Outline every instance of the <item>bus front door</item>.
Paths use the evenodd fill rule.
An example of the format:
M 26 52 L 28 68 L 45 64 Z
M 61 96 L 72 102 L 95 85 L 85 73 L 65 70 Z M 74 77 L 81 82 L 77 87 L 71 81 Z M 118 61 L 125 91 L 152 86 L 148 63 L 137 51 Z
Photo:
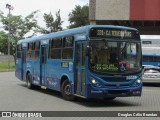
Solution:
M 26 55 L 27 51 L 26 53 L 27 49 L 26 48 L 22 48 L 22 64 L 21 75 L 21 79 L 24 80 L 26 79 Z
M 46 78 L 46 74 L 47 70 L 46 72 L 47 67 L 46 69 L 47 65 L 46 67 L 47 55 L 47 50 L 46 52 L 47 47 L 44 45 L 41 46 L 41 50 L 40 54 L 41 52 L 40 57 L 40 84 L 42 88 L 46 89 L 45 84 Z
M 85 77 L 86 79 L 85 75 L 86 77 L 85 67 L 86 59 L 85 61 L 86 55 L 86 43 L 84 42 L 77 42 L 76 45 L 76 59 L 75 57 L 76 62 L 75 81 L 75 92 L 76 94 L 81 96 L 85 96 L 86 84 Z

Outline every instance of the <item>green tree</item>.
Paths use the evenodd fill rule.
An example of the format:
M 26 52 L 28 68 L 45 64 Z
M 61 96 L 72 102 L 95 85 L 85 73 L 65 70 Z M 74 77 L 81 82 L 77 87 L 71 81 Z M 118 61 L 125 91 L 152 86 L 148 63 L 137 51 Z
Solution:
M 80 5 L 76 6 L 75 5 L 74 11 L 73 9 L 71 13 L 69 13 L 69 21 L 70 23 L 69 28 L 74 28 L 87 25 L 89 24 L 89 7 L 90 6 L 86 5 L 82 7 Z
M 8 48 L 7 50 L 8 44 L 8 36 L 4 31 L 0 31 L 0 52 L 5 53 L 3 54 L 7 54 Z
M 46 28 L 41 27 L 40 26 L 38 31 L 41 33 L 46 34 L 59 31 L 63 29 L 62 28 L 61 26 L 63 22 L 61 19 L 60 13 L 60 9 L 57 13 L 56 11 L 56 16 L 55 20 L 53 16 L 50 12 L 49 14 L 44 13 L 44 16 L 43 16 L 45 24 L 46 24 Z
M 10 45 L 11 49 L 10 54 L 13 55 L 14 55 L 17 41 L 24 38 L 26 34 L 31 32 L 32 31 L 33 31 L 38 27 L 36 17 L 36 13 L 40 11 L 35 11 L 33 12 L 27 16 L 23 18 L 23 17 L 19 15 L 20 16 L 15 16 L 11 14 L 9 17 L 9 15 L 5 16 L 1 11 L 0 16 L 0 20 L 3 25 L 4 26 L 2 26 L 5 31 L 9 32 L 9 21 L 10 23 Z M 27 36 L 29 37 L 33 36 L 34 34 L 31 35 L 31 36 Z M 3 46 L 2 48 L 4 48 Z

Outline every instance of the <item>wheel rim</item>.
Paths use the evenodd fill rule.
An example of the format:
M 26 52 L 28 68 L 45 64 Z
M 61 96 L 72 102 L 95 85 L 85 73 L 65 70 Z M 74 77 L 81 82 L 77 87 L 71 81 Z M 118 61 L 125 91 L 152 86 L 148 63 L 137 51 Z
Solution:
M 30 83 L 31 82 L 27 81 L 27 86 L 30 87 Z
M 31 85 L 29 75 L 27 78 L 27 86 L 30 87 Z
M 71 90 L 70 85 L 66 85 L 64 89 L 65 94 L 67 95 L 71 95 Z

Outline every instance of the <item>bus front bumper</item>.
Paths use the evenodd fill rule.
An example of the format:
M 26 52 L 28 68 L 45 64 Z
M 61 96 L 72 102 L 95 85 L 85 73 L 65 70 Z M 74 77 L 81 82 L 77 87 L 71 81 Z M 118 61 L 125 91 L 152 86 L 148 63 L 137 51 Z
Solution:
M 98 98 L 102 99 L 103 98 L 118 97 L 122 97 L 137 96 L 141 96 L 142 92 L 142 82 L 140 85 L 136 87 L 122 88 L 101 88 L 95 87 L 90 84 L 88 86 L 88 91 L 87 98 Z

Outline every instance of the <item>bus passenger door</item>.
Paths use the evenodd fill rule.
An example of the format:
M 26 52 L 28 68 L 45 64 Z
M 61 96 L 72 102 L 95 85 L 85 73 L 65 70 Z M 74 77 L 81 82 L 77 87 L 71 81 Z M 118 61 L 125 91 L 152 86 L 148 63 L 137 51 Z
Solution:
M 86 84 L 86 80 L 84 79 L 86 79 L 85 75 L 86 77 L 85 70 L 85 63 L 86 59 L 85 61 L 86 53 L 86 42 L 77 42 L 76 45 L 76 55 L 75 53 L 76 57 L 75 59 L 76 61 L 76 69 L 75 73 L 76 71 L 75 76 L 75 93 L 78 95 L 85 96 Z
M 42 45 L 41 47 L 41 51 L 40 54 L 41 52 L 40 57 L 40 84 L 41 86 L 45 86 L 46 76 L 46 71 L 47 73 L 46 69 L 47 55 L 47 49 L 46 45 Z
M 22 48 L 22 63 L 21 76 L 22 80 L 25 80 L 26 78 L 26 55 L 27 51 L 26 53 L 27 49 L 26 48 Z

